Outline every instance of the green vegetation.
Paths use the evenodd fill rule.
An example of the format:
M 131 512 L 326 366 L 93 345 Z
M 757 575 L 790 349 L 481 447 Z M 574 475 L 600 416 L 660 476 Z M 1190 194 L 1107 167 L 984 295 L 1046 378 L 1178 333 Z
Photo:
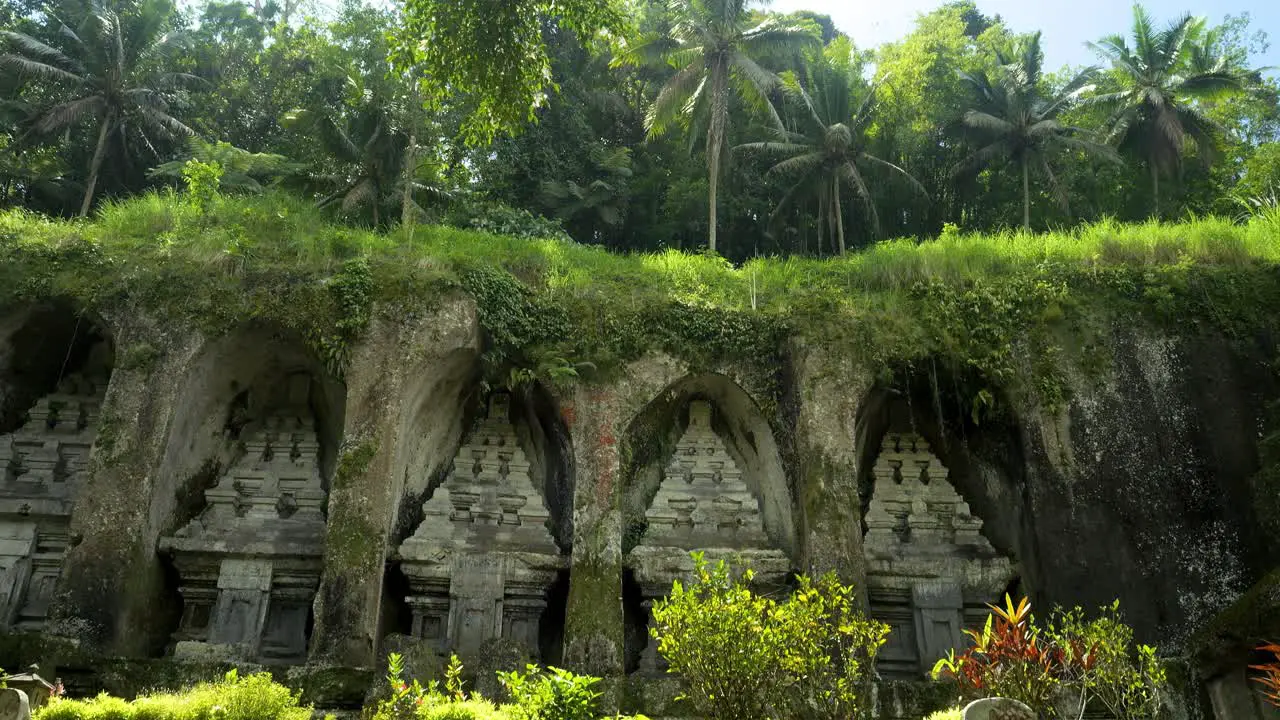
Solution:
M 303 15 L 295 3 L 204 0 L 179 9 L 172 0 L 56 0 L 47 12 L 31 0 L 0 0 L 0 203 L 65 217 L 165 187 L 255 194 L 272 185 L 320 207 L 333 224 L 386 229 L 441 224 L 511 234 L 564 232 L 579 242 L 631 252 L 706 245 L 737 263 L 760 257 L 832 255 L 894 237 L 931 238 L 953 225 L 966 233 L 1000 233 L 1012 227 L 1067 230 L 1092 223 L 1241 213 L 1272 206 L 1280 177 L 1274 146 L 1280 135 L 1280 83 L 1252 69 L 1268 40 L 1247 18 L 1154 20 L 1137 7 L 1131 27 L 1094 44 L 1101 67 L 1045 70 L 1038 33 L 1018 33 L 968 0 L 955 0 L 919 16 L 909 35 L 878 47 L 857 47 L 825 16 L 813 12 L 777 13 L 746 0 L 677 0 L 657 2 L 519 0 L 496 9 L 480 0 L 410 0 L 389 6 L 354 0 Z
M 977 399 L 983 390 L 1022 393 L 1051 405 L 1062 400 L 1063 361 L 1095 344 L 1099 320 L 1138 313 L 1175 331 L 1204 329 L 1247 340 L 1273 320 L 1266 310 L 1280 299 L 1273 268 L 1280 259 L 1280 217 L 1272 210 L 1243 224 L 1212 218 L 1178 224 L 1100 222 L 1063 233 L 968 235 L 950 229 L 935 241 L 889 241 L 841 259 L 761 258 L 736 267 L 717 257 L 676 251 L 624 256 L 558 238 L 524 239 L 435 226 L 383 233 L 344 227 L 292 195 L 270 192 L 260 196 L 221 196 L 197 203 L 187 196 L 159 192 L 107 204 L 93 221 L 68 223 L 17 210 L 0 215 L 0 305 L 60 296 L 97 310 L 127 302 L 216 335 L 250 319 L 274 322 L 305 337 L 336 373 L 344 370 L 350 350 L 379 306 L 432 308 L 455 292 L 474 297 L 490 341 L 486 359 L 491 379 L 505 383 L 517 369 L 545 379 L 607 377 L 627 361 L 663 349 L 705 370 L 741 357 L 777 358 L 788 334 L 802 335 L 885 373 L 921 363 L 945 364 L 964 380 L 963 396 Z
M 1167 692 L 1167 679 L 1154 647 L 1134 644 L 1132 629 L 1121 620 L 1118 601 L 1088 620 L 1079 607 L 1069 611 L 1055 610 L 1047 622 L 1037 624 L 1026 597 L 1016 604 L 1006 595 L 1004 608 L 994 606 L 982 631 L 966 630 L 974 644 L 958 654 L 953 650 L 933 667 L 933 676 L 954 679 L 963 694 L 971 699 L 986 697 L 1008 697 L 1025 703 L 1044 718 L 1079 717 L 1090 707 L 1105 710 L 1108 716 L 1124 720 L 1150 720 L 1164 716 L 1163 694 Z
M 593 720 L 601 716 L 598 706 L 599 694 L 592 688 L 599 683 L 599 678 L 579 675 L 556 668 L 543 669 L 533 665 L 528 665 L 525 671 L 499 672 L 499 677 L 511 698 L 511 703 L 498 705 L 474 693 L 465 692 L 462 681 L 463 668 L 456 655 L 452 656 L 445 672 L 445 683 L 442 689 L 434 681 L 425 687 L 418 681 L 405 682 L 403 658 L 393 653 L 388 658 L 388 682 L 391 694 L 372 709 L 371 720 Z M 646 720 L 641 716 L 633 716 L 632 720 Z M 617 720 L 623 720 L 622 716 L 608 716 Z
M 221 720 L 310 720 L 313 711 L 310 707 L 301 705 L 297 694 L 277 683 L 266 672 L 241 677 L 233 670 L 220 681 L 198 684 L 184 692 L 148 694 L 129 701 L 103 694 L 93 699 L 79 700 L 56 698 L 35 713 L 35 717 L 44 720 L 180 720 L 217 717 Z
M 689 686 L 689 697 L 698 713 L 714 720 L 735 720 L 739 718 L 805 718 L 829 720 L 872 717 L 875 658 L 889 631 L 888 626 L 864 616 L 856 605 L 851 587 L 840 584 L 831 573 L 814 582 L 802 576 L 797 590 L 783 602 L 756 593 L 749 587 L 754 577 L 748 568 L 737 578 L 723 560 L 710 567 L 700 553 L 694 553 L 694 579 L 686 586 L 676 580 L 669 595 L 654 604 L 651 634 L 658 644 L 657 649 Z

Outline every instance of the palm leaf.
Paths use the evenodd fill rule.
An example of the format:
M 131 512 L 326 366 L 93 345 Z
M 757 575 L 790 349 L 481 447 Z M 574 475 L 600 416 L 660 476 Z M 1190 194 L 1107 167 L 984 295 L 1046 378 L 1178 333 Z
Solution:
M 105 100 L 99 95 L 93 95 L 62 103 L 51 108 L 41 115 L 35 126 L 36 130 L 41 133 L 57 132 L 66 128 L 88 115 L 98 116 L 105 111 Z
M 79 79 L 85 72 L 84 66 L 79 62 L 62 51 L 46 44 L 26 34 L 10 31 L 0 31 L 0 38 L 4 38 L 14 50 L 16 54 L 32 61 L 54 67 Z
M 51 80 L 65 80 L 77 83 L 83 83 L 83 78 L 56 66 L 34 60 L 14 54 L 0 55 L 0 68 L 9 68 L 20 75 L 28 75 Z
M 776 164 L 770 168 L 769 173 L 783 175 L 807 172 L 821 165 L 826 158 L 824 153 L 819 152 L 811 152 L 786 159 Z
M 645 123 L 648 132 L 654 136 L 663 134 L 670 126 L 679 114 L 687 112 L 687 102 L 697 94 L 705 77 L 705 69 L 700 62 L 687 66 L 670 79 L 664 86 L 646 114 Z

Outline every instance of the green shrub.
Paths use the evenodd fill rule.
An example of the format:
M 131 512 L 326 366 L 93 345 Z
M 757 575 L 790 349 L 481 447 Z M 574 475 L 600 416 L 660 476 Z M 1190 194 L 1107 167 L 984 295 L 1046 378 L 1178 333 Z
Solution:
M 1007 595 L 1004 608 L 994 606 L 982 631 L 965 631 L 973 639 L 973 646 L 937 661 L 932 676 L 954 678 L 964 696 L 971 698 L 999 696 L 1020 700 L 1048 719 L 1061 716 L 1064 706 L 1076 705 L 1069 715 L 1073 717 L 1089 706 L 1099 706 L 1117 720 L 1150 720 L 1161 716 L 1166 676 L 1152 646 L 1134 645 L 1132 629 L 1121 621 L 1118 602 L 1101 609 L 1097 617 L 1088 621 L 1079 607 L 1069 611 L 1056 610 L 1045 624 L 1038 626 L 1025 597 L 1016 605 Z
M 926 717 L 925 720 L 962 720 L 963 714 L 963 708 L 957 706 L 935 712 Z
M 34 715 L 40 720 L 202 720 L 213 718 L 220 720 L 311 720 L 312 711 L 310 707 L 300 705 L 298 694 L 273 680 L 269 674 L 261 673 L 241 677 L 234 670 L 217 682 L 199 684 L 184 692 L 151 694 L 129 701 L 103 694 L 88 700 L 53 699 Z
M 491 702 L 481 699 L 472 699 L 461 701 L 453 701 L 433 706 L 425 706 L 417 715 L 418 720 L 510 720 L 511 715 L 503 709 L 497 707 Z
M 599 682 L 599 678 L 575 674 L 567 670 L 556 668 L 541 669 L 536 665 L 527 665 L 525 674 L 515 671 L 506 673 L 498 672 L 499 678 L 510 694 L 514 704 L 510 714 L 517 720 L 594 720 L 597 712 L 597 700 L 601 694 L 592 688 Z
M 853 718 L 870 717 L 875 658 L 888 633 L 888 626 L 863 616 L 856 608 L 851 587 L 840 584 L 831 573 L 814 582 L 800 577 L 800 588 L 784 603 L 756 594 L 748 586 L 752 578 L 750 569 L 736 580 L 723 560 L 710 568 L 700 553 L 695 553 L 695 581 L 687 587 L 676 581 L 669 596 L 655 603 L 653 635 L 672 672 L 679 673 L 689 685 L 689 698 L 699 713 L 717 720 L 748 718 Z

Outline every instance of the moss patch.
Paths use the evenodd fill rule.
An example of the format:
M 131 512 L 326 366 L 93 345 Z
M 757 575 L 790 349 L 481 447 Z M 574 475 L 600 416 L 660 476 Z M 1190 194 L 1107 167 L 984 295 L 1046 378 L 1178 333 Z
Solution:
M 621 671 L 624 633 L 621 591 L 621 567 L 595 562 L 581 562 L 575 565 L 570 583 L 565 630 L 565 662 L 581 672 L 599 675 L 612 675 Z
M 513 238 L 438 227 L 417 228 L 413 235 L 372 233 L 328 224 L 301 200 L 284 195 L 223 199 L 203 210 L 176 196 L 156 193 L 110 205 L 92 222 L 52 221 L 18 211 L 0 214 L 0 306 L 61 296 L 88 308 L 138 307 L 214 336 L 250 319 L 275 322 L 302 335 L 335 371 L 342 369 L 379 305 L 404 313 L 423 310 L 457 287 L 474 296 L 487 334 L 486 373 L 492 382 L 531 375 L 553 380 L 580 375 L 607 377 L 644 353 L 660 348 L 698 369 L 745 358 L 761 369 L 776 364 L 781 338 L 798 334 L 879 373 L 931 357 L 972 382 L 961 391 L 976 398 L 997 389 L 1054 406 L 1063 401 L 1063 350 L 1089 346 L 1098 316 L 1141 314 L 1175 332 L 1207 326 L 1231 338 L 1247 339 L 1275 322 L 1266 310 L 1280 302 L 1280 247 L 1274 225 L 1207 219 L 1180 224 L 1096 224 L 1067 233 L 966 236 L 950 233 L 924 244 L 893 240 L 839 260 L 757 259 L 737 268 L 714 256 L 676 252 L 622 256 L 560 240 Z
M 1210 676 L 1233 664 L 1238 665 L 1248 658 L 1251 650 L 1264 641 L 1273 641 L 1280 637 L 1280 569 L 1275 569 L 1217 616 L 1192 638 L 1193 656 L 1201 671 Z

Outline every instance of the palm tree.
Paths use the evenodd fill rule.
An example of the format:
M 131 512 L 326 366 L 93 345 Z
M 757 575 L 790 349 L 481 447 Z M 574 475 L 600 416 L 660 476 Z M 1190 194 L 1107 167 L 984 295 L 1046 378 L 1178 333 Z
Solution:
M 962 118 L 962 124 L 982 141 L 981 147 L 957 166 L 956 173 L 971 172 L 1001 162 L 1012 162 L 1021 172 L 1023 204 L 1023 229 L 1030 229 L 1030 172 L 1034 169 L 1045 176 L 1051 189 L 1065 208 L 1069 205 L 1049 162 L 1050 154 L 1059 149 L 1078 150 L 1086 154 L 1118 161 L 1118 157 L 1109 147 L 1080 137 L 1085 132 L 1078 128 L 1061 124 L 1058 119 L 1060 113 L 1093 87 L 1090 82 L 1095 71 L 1092 67 L 1077 74 L 1055 93 L 1046 95 L 1042 90 L 1040 32 L 1023 39 L 1013 58 L 997 51 L 998 68 L 993 79 L 984 71 L 961 73 L 961 77 L 973 90 L 977 101 L 976 106 L 966 111 Z
M 747 0 L 679 0 L 672 9 L 673 21 L 669 34 L 643 42 L 621 54 L 619 62 L 634 62 L 656 54 L 677 70 L 661 90 L 646 115 L 646 127 L 651 135 L 660 135 L 676 123 L 688 128 L 706 126 L 706 153 L 709 182 L 709 249 L 716 251 L 717 188 L 730 120 L 730 97 L 736 94 L 749 106 L 768 113 L 777 128 L 782 125 L 767 96 L 779 84 L 778 76 L 762 67 L 756 60 L 799 51 L 802 47 L 820 42 L 812 27 L 777 18 L 767 18 L 757 22 L 746 9 Z
M 283 119 L 287 128 L 314 132 L 326 151 L 340 166 L 336 172 L 315 174 L 313 178 L 330 191 L 316 203 L 321 208 L 338 203 L 345 213 L 363 205 L 371 206 L 373 226 L 381 224 L 381 205 L 405 182 L 411 182 L 412 178 L 401 178 L 409 141 L 408 135 L 395 125 L 390 109 L 375 97 L 364 101 L 344 116 L 301 109 L 288 112 Z
M 87 216 L 110 139 L 131 130 L 141 132 L 149 146 L 148 133 L 167 138 L 193 134 L 189 128 L 169 113 L 177 90 L 204 83 L 193 75 L 160 70 L 166 53 L 175 46 L 181 37 L 165 31 L 173 7 L 164 0 L 141 0 L 134 13 L 124 18 L 101 0 L 92 0 L 82 17 L 72 24 L 50 15 L 56 26 L 59 48 L 24 33 L 0 31 L 10 50 L 0 56 L 0 68 L 58 84 L 66 90 L 60 102 L 37 113 L 31 127 L 35 132 L 43 134 L 68 130 L 82 120 L 91 119 L 97 124 L 97 138 L 79 215 Z
M 1204 162 L 1210 162 L 1215 149 L 1219 128 L 1195 103 L 1243 90 L 1248 86 L 1250 74 L 1235 67 L 1227 57 L 1216 56 L 1196 41 L 1203 28 L 1203 21 L 1186 15 L 1170 23 L 1164 30 L 1156 31 L 1143 7 L 1135 4 L 1133 10 L 1132 49 L 1122 35 L 1111 35 L 1089 46 L 1111 64 L 1120 89 L 1093 97 L 1093 101 L 1113 110 L 1108 122 L 1110 139 L 1122 149 L 1141 156 L 1146 163 L 1151 177 L 1154 215 L 1160 216 L 1159 177 L 1175 170 L 1180 166 L 1182 149 L 1188 136 L 1194 141 Z
M 753 142 L 737 146 L 736 150 L 769 154 L 783 159 L 770 168 L 769 173 L 793 177 L 794 181 L 772 213 L 770 223 L 774 225 L 785 209 L 806 196 L 816 196 L 818 203 L 819 238 L 825 231 L 842 255 L 846 250 L 842 198 L 844 192 L 851 192 L 862 201 L 874 233 L 878 232 L 878 216 L 863 168 L 874 167 L 905 179 L 917 191 L 925 193 L 923 186 L 901 167 L 869 153 L 867 131 L 871 124 L 876 103 L 874 87 L 865 90 L 859 97 L 854 88 L 848 65 L 819 56 L 811 61 L 806 72 L 808 89 L 804 87 L 793 73 L 784 73 L 783 82 L 788 95 L 798 100 L 800 106 L 799 131 L 780 130 L 776 141 Z
M 254 153 L 223 142 L 210 143 L 194 135 L 188 141 L 188 150 L 182 157 L 162 164 L 149 171 L 148 176 L 154 178 L 181 179 L 183 170 L 189 160 L 218 165 L 223 170 L 219 188 L 234 191 L 259 194 L 263 191 L 262 181 L 273 181 L 302 169 L 301 164 L 293 163 L 283 156 L 269 153 Z
M 626 197 L 626 182 L 632 175 L 630 155 L 627 147 L 599 149 L 597 158 L 593 160 L 595 178 L 581 183 L 571 180 L 554 180 L 544 181 L 539 185 L 544 204 L 567 223 L 582 219 L 594 238 L 598 238 L 600 226 L 615 227 L 622 221 Z

